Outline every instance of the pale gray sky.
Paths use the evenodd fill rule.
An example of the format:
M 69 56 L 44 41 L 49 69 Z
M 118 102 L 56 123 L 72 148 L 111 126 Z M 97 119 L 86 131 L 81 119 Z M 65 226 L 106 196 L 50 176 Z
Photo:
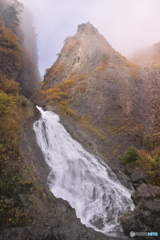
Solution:
M 123 55 L 124 55 L 138 48 L 142 48 L 160 41 L 160 0 L 18 0 L 25 4 L 32 12 L 34 16 L 34 23 L 38 37 L 39 68 L 42 76 L 44 73 L 46 68 L 50 68 L 58 56 L 56 54 L 62 49 L 64 39 L 68 36 L 72 36 L 76 33 L 78 25 L 90 21 L 105 37 L 115 50 L 119 51 Z

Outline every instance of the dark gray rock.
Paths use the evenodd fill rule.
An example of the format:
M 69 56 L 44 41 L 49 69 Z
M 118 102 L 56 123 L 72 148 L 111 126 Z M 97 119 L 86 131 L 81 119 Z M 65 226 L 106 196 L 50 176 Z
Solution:
M 160 228 L 160 187 L 153 186 L 144 184 L 141 184 L 132 195 L 133 200 L 136 205 L 135 209 L 132 211 L 130 211 L 121 218 L 122 224 L 123 229 L 125 234 L 129 236 L 131 231 L 138 232 L 159 232 Z M 140 240 L 145 238 L 143 237 L 142 237 L 139 236 L 134 238 Z M 146 239 L 156 239 L 151 237 L 149 238 Z
M 101 219 L 95 220 L 90 221 L 90 222 L 93 226 L 97 226 L 95 227 L 100 230 L 101 229 L 104 227 L 103 220 L 104 219 L 99 218 Z
M 130 175 L 131 180 L 135 188 L 136 188 L 143 182 L 145 182 L 145 177 L 146 179 L 145 173 L 142 169 L 138 168 L 137 168 L 133 169 L 133 170 Z
M 142 199 L 149 200 L 160 199 L 160 187 L 156 186 L 149 185 L 142 183 L 136 190 L 132 195 L 131 197 L 135 205 L 137 205 Z

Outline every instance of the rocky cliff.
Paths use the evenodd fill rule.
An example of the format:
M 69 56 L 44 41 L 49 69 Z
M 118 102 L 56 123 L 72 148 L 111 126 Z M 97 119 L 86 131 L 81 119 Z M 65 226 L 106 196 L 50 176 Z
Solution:
M 6 79 L 11 79 L 19 82 L 22 89 L 22 93 L 27 97 L 30 97 L 34 92 L 37 87 L 37 84 L 40 80 L 40 76 L 38 68 L 38 61 L 36 45 L 36 35 L 33 26 L 31 14 L 22 4 L 17 1 L 0 1 L 0 34 L 1 39 L 0 46 L 0 74 L 1 80 Z
M 146 69 L 132 63 L 115 51 L 105 39 L 92 24 L 88 23 L 79 25 L 76 35 L 67 38 L 57 60 L 52 67 L 48 69 L 45 76 L 42 94 L 46 97 L 45 98 L 65 111 L 74 118 L 77 118 L 77 122 L 82 125 L 92 124 L 99 129 L 99 139 L 108 141 L 106 150 L 115 156 L 124 151 L 124 149 L 132 145 L 136 145 L 137 147 L 141 147 L 142 139 L 149 134 L 151 134 L 158 129 L 159 101 L 159 85 L 160 69 L 152 67 Z M 115 155 L 113 153 L 115 149 Z

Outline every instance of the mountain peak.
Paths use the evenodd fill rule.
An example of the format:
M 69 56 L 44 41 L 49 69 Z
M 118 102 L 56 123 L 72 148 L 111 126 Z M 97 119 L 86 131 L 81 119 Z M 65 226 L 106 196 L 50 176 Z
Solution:
M 62 82 L 68 78 L 74 73 L 76 72 L 80 74 L 89 74 L 93 73 L 93 75 L 97 74 L 96 69 L 98 69 L 98 72 L 102 70 L 103 71 L 107 70 L 109 67 L 113 67 L 113 65 L 124 63 L 127 60 L 119 54 L 119 53 L 115 51 L 107 41 L 90 22 L 79 24 L 77 33 L 71 37 L 67 37 L 64 42 L 64 45 L 61 51 L 58 55 L 57 61 L 53 65 L 52 67 L 47 70 L 47 74 L 45 76 L 45 80 L 50 88 L 58 83 Z
M 78 26 L 78 32 L 84 33 L 82 32 L 94 34 L 99 32 L 98 31 L 90 22 L 86 22 L 88 23 L 83 23 L 79 25 Z
M 160 110 L 159 98 L 160 94 L 159 85 L 160 71 L 157 67 L 155 72 L 153 68 L 142 68 L 128 61 L 112 48 L 105 38 L 89 23 L 79 25 L 77 33 L 72 37 L 67 38 L 56 62 L 47 71 L 42 91 L 42 95 L 52 104 L 57 106 L 70 117 L 73 118 L 81 124 L 86 124 L 87 118 L 94 121 L 88 121 L 90 129 L 96 130 L 90 126 L 93 122 L 95 127 L 99 127 L 102 131 L 100 135 L 107 144 L 107 149 L 109 146 L 109 151 L 122 145 L 126 148 L 133 145 L 133 141 L 136 145 L 138 140 L 141 145 L 141 137 L 151 133 L 160 131 L 157 122 Z M 154 47 L 156 54 L 160 45 L 157 43 Z M 106 135 L 110 142 L 106 139 Z

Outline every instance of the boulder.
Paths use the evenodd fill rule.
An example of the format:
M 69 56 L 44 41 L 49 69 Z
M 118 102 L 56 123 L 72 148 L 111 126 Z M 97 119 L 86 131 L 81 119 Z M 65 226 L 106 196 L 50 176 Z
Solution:
M 160 187 L 156 186 L 153 186 L 149 184 L 149 185 L 142 183 L 136 190 L 132 195 L 131 197 L 135 205 L 139 205 L 138 204 L 142 199 L 149 200 L 160 199 Z

